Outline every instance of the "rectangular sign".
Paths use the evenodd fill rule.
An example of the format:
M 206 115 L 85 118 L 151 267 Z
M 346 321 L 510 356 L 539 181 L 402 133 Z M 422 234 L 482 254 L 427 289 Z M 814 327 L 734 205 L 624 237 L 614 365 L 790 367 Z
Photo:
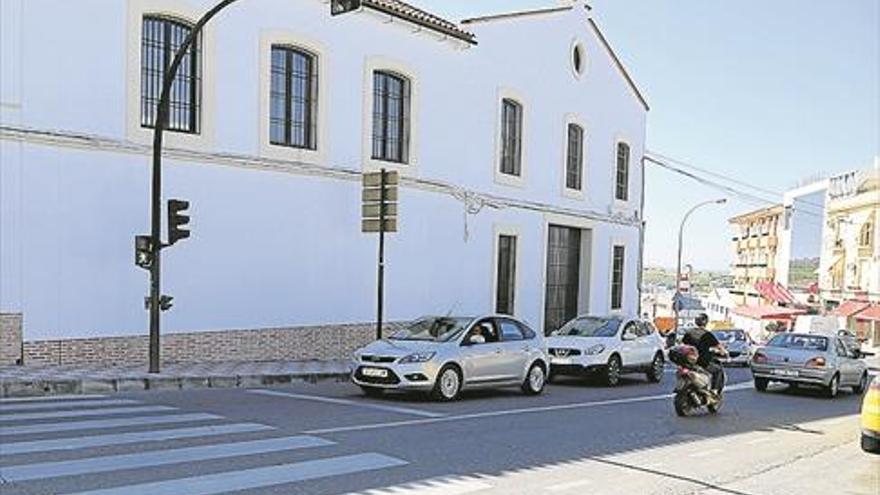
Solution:
M 362 198 L 364 202 L 377 202 L 381 201 L 381 188 L 365 188 L 363 191 Z M 398 192 L 397 188 L 386 188 L 385 197 L 385 202 L 394 202 L 398 201 Z
M 380 218 L 380 206 L 378 202 L 374 204 L 362 204 L 362 218 Z M 392 203 L 390 204 L 386 204 L 384 213 L 386 217 L 397 217 L 397 204 Z
M 364 219 L 362 222 L 362 233 L 379 233 L 380 221 L 377 219 Z M 384 223 L 385 227 L 384 232 L 397 232 L 397 218 L 386 218 Z

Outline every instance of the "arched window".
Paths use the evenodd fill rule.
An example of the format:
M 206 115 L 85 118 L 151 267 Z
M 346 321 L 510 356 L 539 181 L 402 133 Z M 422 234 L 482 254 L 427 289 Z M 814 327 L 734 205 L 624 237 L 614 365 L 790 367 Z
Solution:
M 507 175 L 520 176 L 522 162 L 521 158 L 522 152 L 522 105 L 510 98 L 504 98 L 502 101 L 501 124 L 501 143 L 500 172 Z
M 630 148 L 628 144 L 621 142 L 617 144 L 617 159 L 616 176 L 615 199 L 622 201 L 627 201 L 629 189 L 629 170 Z
M 576 190 L 582 190 L 583 163 L 584 149 L 584 133 L 583 128 L 576 124 L 571 123 L 568 126 L 566 173 L 566 188 Z
M 171 64 L 177 51 L 191 32 L 192 26 L 187 23 L 165 17 L 149 15 L 143 17 L 141 51 L 141 127 L 154 127 L 157 116 L 157 109 L 166 69 Z M 200 128 L 201 78 L 201 41 L 197 38 L 187 51 L 175 76 L 169 98 L 169 114 L 166 128 L 171 131 L 198 133 Z
M 306 51 L 289 46 L 273 45 L 271 49 L 270 129 L 270 144 L 309 149 L 316 149 L 317 107 L 317 74 L 316 56 Z
M 374 71 L 373 107 L 372 154 L 373 159 L 402 163 L 408 163 L 410 123 L 410 83 L 408 79 L 400 75 L 384 71 Z
M 859 241 L 859 247 L 869 247 L 873 245 L 874 229 L 874 222 L 872 218 L 862 225 L 860 232 Z

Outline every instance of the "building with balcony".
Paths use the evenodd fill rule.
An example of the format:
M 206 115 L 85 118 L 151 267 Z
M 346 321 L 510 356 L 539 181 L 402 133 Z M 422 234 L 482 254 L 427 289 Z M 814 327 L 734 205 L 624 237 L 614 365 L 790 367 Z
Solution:
M 825 209 L 825 198 L 828 187 L 828 179 L 812 182 L 788 191 L 783 196 L 783 206 L 784 210 L 781 229 L 779 230 L 775 279 L 782 286 L 797 292 L 806 302 L 809 291 L 818 283 L 819 260 L 822 250 L 822 234 Z
M 828 184 L 826 216 L 822 236 L 822 251 L 819 270 L 819 282 L 820 296 L 830 306 L 837 306 L 848 300 L 860 300 L 880 303 L 880 231 L 877 227 L 880 220 L 880 159 L 875 167 L 833 177 Z
M 730 294 L 735 304 L 751 306 L 764 304 L 768 299 L 772 301 L 778 296 L 763 288 L 768 283 L 776 287 L 777 252 L 784 208 L 781 204 L 742 214 L 728 219 L 733 231 L 732 242 L 732 249 L 734 253 L 734 261 L 731 272 L 734 279 L 734 284 Z

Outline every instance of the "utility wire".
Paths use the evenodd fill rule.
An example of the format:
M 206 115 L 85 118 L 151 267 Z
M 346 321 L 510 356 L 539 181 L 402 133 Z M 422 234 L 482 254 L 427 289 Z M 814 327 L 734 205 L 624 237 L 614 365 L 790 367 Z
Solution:
M 697 166 L 668 156 L 661 153 L 648 150 L 645 155 L 652 155 L 666 162 L 671 163 L 697 171 L 707 175 L 712 176 L 727 181 L 731 183 L 750 188 L 756 191 L 776 197 L 784 196 L 783 192 L 776 191 L 751 184 L 726 175 L 703 168 Z M 815 207 L 820 211 L 824 211 L 825 207 L 823 204 L 816 203 L 797 197 L 793 201 L 801 203 L 807 206 Z
M 644 158 L 647 161 L 670 171 L 677 173 L 706 186 L 723 191 L 744 201 L 755 204 L 764 205 L 776 205 L 780 203 L 748 192 L 737 189 L 731 186 L 714 181 L 701 176 L 689 171 L 666 162 L 655 157 L 656 153 L 650 155 L 646 154 Z M 824 216 L 810 210 L 800 209 L 793 206 L 792 208 L 804 214 L 819 218 L 824 220 Z

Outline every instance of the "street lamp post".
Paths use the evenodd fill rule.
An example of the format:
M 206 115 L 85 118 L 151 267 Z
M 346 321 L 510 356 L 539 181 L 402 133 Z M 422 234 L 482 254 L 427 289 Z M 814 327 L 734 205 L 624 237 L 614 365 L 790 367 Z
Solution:
M 683 239 L 683 231 L 686 222 L 692 213 L 701 207 L 713 204 L 723 204 L 727 202 L 726 197 L 721 199 L 711 200 L 700 203 L 694 206 L 686 212 L 681 222 L 678 234 L 678 239 L 677 260 L 675 294 L 678 301 L 681 301 L 681 269 L 682 261 Z M 680 303 L 674 301 L 673 305 L 675 320 L 675 330 L 678 330 L 679 324 L 679 311 L 678 306 Z
M 223 0 L 200 18 L 176 53 L 172 63 L 168 66 L 163 78 L 163 84 L 157 108 L 157 113 L 154 130 L 151 192 L 151 236 L 152 262 L 150 266 L 150 292 L 149 301 L 150 321 L 149 344 L 149 373 L 158 373 L 160 369 L 160 318 L 161 314 L 160 255 L 163 246 L 161 242 L 161 197 L 162 143 L 163 133 L 167 125 L 171 87 L 184 56 L 200 33 L 204 25 L 223 9 L 238 0 Z

